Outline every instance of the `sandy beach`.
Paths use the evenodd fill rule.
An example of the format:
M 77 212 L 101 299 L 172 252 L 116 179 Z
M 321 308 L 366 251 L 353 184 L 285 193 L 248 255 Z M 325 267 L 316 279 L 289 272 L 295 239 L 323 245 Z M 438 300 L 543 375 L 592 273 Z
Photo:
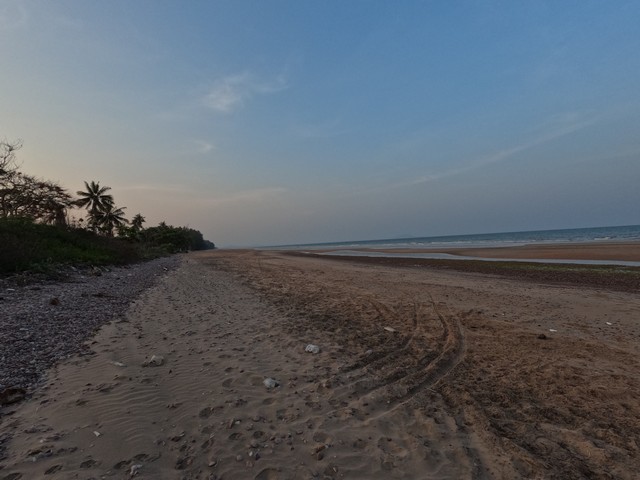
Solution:
M 190 254 L 87 343 L 83 355 L 70 358 L 49 371 L 45 385 L 23 401 L 0 407 L 0 432 L 9 438 L 0 466 L 1 480 L 114 478 L 119 479 L 477 479 L 556 478 L 634 479 L 640 469 L 640 299 L 634 283 L 623 291 L 590 282 L 550 283 L 543 279 L 433 268 L 417 263 L 371 262 L 287 254 L 282 252 L 229 250 Z M 319 353 L 305 351 L 309 343 L 319 347 Z

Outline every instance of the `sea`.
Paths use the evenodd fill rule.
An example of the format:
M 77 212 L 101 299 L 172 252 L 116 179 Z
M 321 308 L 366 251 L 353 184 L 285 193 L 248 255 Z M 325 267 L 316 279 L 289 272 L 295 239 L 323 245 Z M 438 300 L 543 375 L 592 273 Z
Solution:
M 585 228 L 545 230 L 458 235 L 436 236 L 336 242 L 308 244 L 297 244 L 268 247 L 274 249 L 301 250 L 328 249 L 361 249 L 365 248 L 378 249 L 407 249 L 469 248 L 515 246 L 537 244 L 572 243 L 609 242 L 640 241 L 640 225 L 630 225 L 626 226 L 617 226 Z

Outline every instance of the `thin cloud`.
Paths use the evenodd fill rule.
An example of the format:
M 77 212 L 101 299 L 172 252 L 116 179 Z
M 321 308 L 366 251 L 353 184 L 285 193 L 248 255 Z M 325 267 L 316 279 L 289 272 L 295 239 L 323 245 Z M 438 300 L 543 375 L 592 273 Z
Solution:
M 265 201 L 279 196 L 287 191 L 285 188 L 279 187 L 269 187 L 263 188 L 235 192 L 225 196 L 207 198 L 203 198 L 203 203 L 210 205 L 219 205 L 255 203 L 261 203 Z
M 259 204 L 263 202 L 277 197 L 287 191 L 284 187 L 268 187 L 234 192 L 224 195 L 212 197 L 205 193 L 200 189 L 191 186 L 180 184 L 135 184 L 122 187 L 118 187 L 118 191 L 127 191 L 140 192 L 165 195 L 169 194 L 173 195 L 176 200 L 180 198 L 187 199 L 191 204 L 196 203 L 209 206 L 213 206 L 235 204 Z
M 223 113 L 229 113 L 240 108 L 250 99 L 256 95 L 260 95 L 273 94 L 282 91 L 288 87 L 285 77 L 281 75 L 270 81 L 259 80 L 247 73 L 242 73 L 225 77 L 215 82 L 208 93 L 203 97 L 203 104 L 207 107 L 215 111 Z
M 547 127 L 548 131 L 540 134 L 533 139 L 518 145 L 495 152 L 491 154 L 480 157 L 464 165 L 440 172 L 415 178 L 408 181 L 395 184 L 388 188 L 395 188 L 416 185 L 438 180 L 479 169 L 486 166 L 506 161 L 519 153 L 541 145 L 581 130 L 595 124 L 598 119 L 597 117 L 589 116 L 574 112 L 570 112 L 552 117 L 547 123 Z
M 196 149 L 197 153 L 205 154 L 215 149 L 215 145 L 206 141 L 202 140 L 195 140 L 194 142 Z
M 153 192 L 165 194 L 170 193 L 174 194 L 177 193 L 185 193 L 190 192 L 190 188 L 184 185 L 175 184 L 175 185 L 147 184 L 136 184 L 126 186 L 118 187 L 118 190 L 129 191 L 149 192 Z
M 399 182 L 362 189 L 357 191 L 351 190 L 347 197 L 355 194 L 376 193 L 415 186 L 474 171 L 490 165 L 508 161 L 517 154 L 573 133 L 593 125 L 602 118 L 577 112 L 568 112 L 551 117 L 537 129 L 538 133 L 530 140 L 515 146 L 501 150 L 470 160 L 459 166 L 438 172 L 421 175 Z

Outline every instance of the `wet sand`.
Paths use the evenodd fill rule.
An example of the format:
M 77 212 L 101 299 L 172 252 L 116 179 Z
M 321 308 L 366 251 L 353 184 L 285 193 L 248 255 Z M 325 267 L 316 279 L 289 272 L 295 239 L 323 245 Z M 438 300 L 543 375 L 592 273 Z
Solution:
M 2 408 L 0 419 L 3 433 L 13 435 L 0 468 L 0 479 L 140 478 L 145 479 L 390 479 L 636 478 L 640 465 L 640 298 L 636 292 L 622 292 L 590 285 L 556 285 L 484 274 L 289 255 L 280 252 L 220 251 L 193 254 L 136 302 L 123 317 L 103 328 L 88 345 L 91 353 L 65 361 L 50 372 L 47 385 L 24 402 Z M 317 355 L 304 350 L 309 342 L 321 347 Z M 155 355 L 162 358 L 159 365 L 143 366 Z M 268 389 L 263 382 L 272 377 L 279 385 Z
M 445 248 L 423 249 L 358 249 L 362 251 L 371 251 L 387 253 L 445 253 L 456 255 L 483 258 L 546 259 L 571 260 L 603 260 L 640 261 L 640 242 L 593 242 L 591 243 L 550 244 L 529 245 L 508 247 L 478 248 Z

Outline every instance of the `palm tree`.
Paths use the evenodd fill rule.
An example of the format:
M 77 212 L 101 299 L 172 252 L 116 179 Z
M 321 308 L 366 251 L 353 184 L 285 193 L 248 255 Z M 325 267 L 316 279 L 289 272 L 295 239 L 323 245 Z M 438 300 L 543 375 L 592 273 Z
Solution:
M 142 228 L 143 223 L 147 220 L 139 213 L 132 218 L 132 219 L 130 223 L 132 228 L 135 232 L 142 230 L 143 226 Z
M 98 225 L 97 218 L 99 213 L 109 207 L 113 209 L 114 203 L 112 195 L 105 193 L 112 189 L 109 187 L 100 187 L 99 182 L 90 181 L 92 182 L 90 184 L 84 181 L 86 191 L 77 191 L 77 194 L 81 197 L 76 202 L 76 206 L 83 207 L 89 211 L 90 223 L 94 232 Z
M 112 202 L 111 204 L 107 204 L 100 210 L 95 213 L 95 226 L 100 228 L 102 230 L 109 236 L 113 236 L 113 232 L 114 228 L 124 225 L 129 222 L 124 216 L 124 210 L 127 207 L 116 207 Z

